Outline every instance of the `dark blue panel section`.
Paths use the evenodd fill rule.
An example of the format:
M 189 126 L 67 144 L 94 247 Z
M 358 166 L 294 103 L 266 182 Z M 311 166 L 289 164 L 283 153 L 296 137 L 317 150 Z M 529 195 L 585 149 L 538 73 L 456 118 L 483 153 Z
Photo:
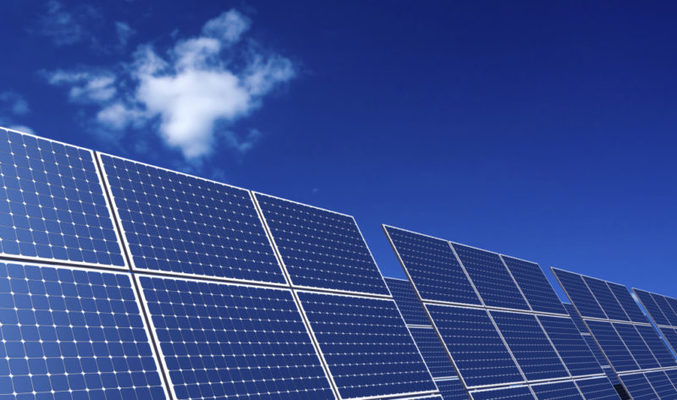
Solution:
M 606 316 L 598 304 L 596 300 L 584 282 L 581 275 L 553 268 L 553 272 L 559 281 L 571 301 L 575 306 L 582 316 L 587 317 L 606 318 Z
M 299 292 L 298 294 L 313 331 L 326 361 L 343 398 L 356 397 L 381 396 L 415 392 L 434 391 L 435 387 L 422 359 L 393 301 L 358 297 Z
M 582 337 L 585 340 L 588 347 L 592 352 L 600 365 L 608 365 L 608 361 L 597 343 L 594 338 L 590 335 L 586 335 Z
M 656 324 L 663 325 L 670 325 L 670 323 L 658 306 L 655 302 L 653 296 L 648 292 L 641 290 L 637 289 L 633 289 L 641 302 L 645 309 Z
M 614 385 L 620 384 L 621 383 L 618 377 L 611 367 L 607 367 L 609 368 L 604 368 L 605 375 L 606 375 L 610 382 Z
M 323 369 L 290 291 L 186 280 L 154 278 L 142 276 L 140 280 L 159 342 L 176 395 L 180 399 L 220 398 L 257 399 L 293 399 L 302 398 L 333 399 L 334 397 Z
M 668 303 L 672 311 L 677 314 L 677 299 L 671 297 L 665 296 L 663 296 Z
M 103 164 L 136 268 L 187 274 L 281 283 L 285 280 L 248 191 L 133 162 L 102 155 Z
M 90 151 L 0 129 L 0 253 L 7 255 L 37 257 L 45 259 L 120 266 L 124 265 L 119 242 L 115 233 L 98 174 Z
M 613 325 L 619 335 L 629 350 L 632 356 L 642 369 L 650 369 L 659 367 L 659 364 L 633 325 L 627 324 L 615 323 Z
M 663 313 L 664 315 L 672 326 L 677 326 L 677 315 L 671 306 L 666 297 L 658 294 L 652 294 L 654 300 Z
M 640 369 L 626 348 L 623 342 L 610 323 L 606 322 L 592 321 L 587 321 L 588 326 L 605 354 L 610 361 L 615 370 L 620 371 L 627 371 Z
M 661 327 L 660 330 L 662 335 L 665 340 L 669 343 L 673 350 L 677 350 L 677 330 L 667 327 Z
M 567 312 L 570 316 L 576 327 L 581 333 L 586 333 L 589 331 L 588 330 L 583 321 L 580 317 L 578 313 L 573 305 L 569 303 L 565 303 L 564 306 Z
M 512 308 L 519 309 L 530 309 L 509 273 L 498 254 L 493 253 L 458 244 L 454 244 L 454 249 L 483 300 L 486 305 L 491 306 Z
M 635 300 L 625 286 L 611 282 L 607 282 L 607 284 L 626 313 L 632 321 L 637 322 L 648 322 L 648 321 Z
M 636 325 L 635 327 L 659 363 L 662 368 L 677 366 L 677 362 L 663 340 L 659 336 L 653 326 L 648 326 Z
M 469 400 L 469 395 L 463 386 L 463 384 L 457 379 L 453 380 L 436 381 L 436 384 L 444 400 Z
M 599 378 L 595 379 L 588 379 L 575 381 L 586 400 L 619 400 L 620 398 L 610 381 L 606 378 Z
M 388 294 L 388 290 L 360 232 L 352 217 L 257 193 L 255 195 L 291 278 L 293 284 L 299 286 L 325 288 L 348 291 L 381 294 Z
M 535 399 L 532 394 L 528 387 L 515 387 L 503 389 L 499 389 L 472 393 L 473 400 L 533 400 Z
M 406 323 L 414 325 L 430 325 L 431 323 L 422 304 L 409 281 L 390 278 L 385 278 L 386 283 Z
M 628 321 L 629 318 L 606 283 L 606 282 L 595 278 L 587 277 L 583 277 L 584 280 L 609 319 Z
M 437 239 L 391 227 L 385 227 L 394 247 L 402 261 L 406 270 L 413 281 L 420 295 L 424 299 L 473 304 L 481 304 L 472 286 L 457 260 L 448 242 L 443 240 Z
M 505 256 L 501 256 L 531 306 L 532 310 L 539 311 L 557 313 L 566 313 L 561 302 L 538 264 L 517 259 Z
M 644 375 L 640 373 L 636 374 L 621 376 L 620 378 L 628 392 L 632 397 L 633 400 L 655 400 L 658 398 L 651 385 Z
M 661 400 L 673 400 L 677 399 L 677 391 L 669 379 L 664 372 L 649 372 L 644 374 L 648 380 Z
M 564 399 L 569 400 L 583 400 L 574 382 L 559 382 L 561 383 L 556 383 L 537 385 L 532 385 L 531 387 L 535 394 L 538 400 L 560 400 Z
M 410 331 L 422 355 L 425 362 L 433 377 L 437 378 L 442 377 L 456 377 L 457 375 L 449 357 L 438 335 L 434 329 L 424 328 L 410 328 Z
M 492 312 L 491 314 L 495 322 L 528 380 L 535 380 L 570 376 L 565 368 L 534 315 L 503 312 Z
M 675 388 L 677 388 L 677 370 L 673 369 L 671 370 L 666 370 L 665 373 L 667 377 L 668 377 Z
M 5 399 L 164 399 L 165 394 L 129 275 L 46 267 L 0 264 L 0 398 Z
M 426 305 L 467 386 L 474 386 L 524 381 L 523 378 L 496 330 L 487 312 L 483 310 L 446 306 Z
M 538 318 L 562 359 L 572 375 L 577 376 L 601 373 L 601 368 L 599 363 L 570 319 L 566 318 L 539 316 Z

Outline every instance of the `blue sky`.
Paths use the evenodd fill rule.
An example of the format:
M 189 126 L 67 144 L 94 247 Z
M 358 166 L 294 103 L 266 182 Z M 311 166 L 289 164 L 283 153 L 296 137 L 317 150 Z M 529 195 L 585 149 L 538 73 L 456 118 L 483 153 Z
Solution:
M 385 275 L 404 276 L 379 226 L 385 223 L 492 250 L 674 296 L 677 271 L 674 248 L 677 241 L 677 156 L 677 44 L 676 4 L 585 2 L 322 2 L 199 2 L 199 8 L 188 2 L 85 2 L 11 0 L 3 2 L 0 19 L 2 66 L 0 93 L 0 125 L 31 130 L 40 135 L 226 182 L 354 215 Z

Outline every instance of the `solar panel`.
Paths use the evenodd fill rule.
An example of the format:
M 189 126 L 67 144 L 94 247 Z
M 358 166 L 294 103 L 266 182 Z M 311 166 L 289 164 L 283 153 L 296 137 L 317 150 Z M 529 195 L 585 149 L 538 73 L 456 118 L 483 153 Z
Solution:
M 637 303 L 625 286 L 611 282 L 606 282 L 625 312 L 633 322 L 645 323 L 649 322 L 646 317 L 637 304 Z
M 658 398 L 651 385 L 645 376 L 641 372 L 636 374 L 626 375 L 622 375 L 621 379 L 625 387 L 634 400 L 654 400 Z
M 669 321 L 663 312 L 655 301 L 655 300 L 651 293 L 641 290 L 637 289 L 633 289 L 642 304 L 656 324 L 661 325 L 671 325 Z
M 473 400 L 534 400 L 535 398 L 529 388 L 525 386 L 513 387 L 501 389 L 496 389 L 474 392 L 471 393 Z
M 575 380 L 576 384 L 586 400 L 617 400 L 621 399 L 608 378 L 604 378 L 587 379 L 579 380 Z
M 385 231 L 417 290 L 423 299 L 472 304 L 480 304 L 480 300 L 453 252 L 448 241 L 446 241 L 388 226 L 384 226 Z
M 665 296 L 660 295 L 656 294 L 651 294 L 656 303 L 663 313 L 669 322 L 670 325 L 675 326 L 677 325 L 677 316 L 670 305 Z
M 625 312 L 610 289 L 607 285 L 606 282 L 598 279 L 584 276 L 583 278 L 596 299 L 609 319 L 628 321 L 629 319 Z
M 553 272 L 569 298 L 583 317 L 606 318 L 606 316 L 600 307 L 592 293 L 584 281 L 581 275 L 576 274 L 558 269 L 552 268 Z
M 598 374 L 602 372 L 599 361 L 595 357 L 580 334 L 575 327 L 571 319 L 567 318 L 544 316 L 538 316 L 539 321 L 571 374 L 575 376 Z
M 617 371 L 630 371 L 640 369 L 611 323 L 599 321 L 587 321 L 587 325 L 609 360 L 613 368 Z
M 579 331 L 583 333 L 587 333 L 588 331 L 586 326 L 573 305 L 569 303 L 564 303 L 566 304 L 563 304 L 567 312 L 570 316 L 576 327 Z
M 518 363 L 528 380 L 550 379 L 570 376 L 552 345 L 540 326 L 536 316 L 525 314 L 502 312 L 491 312 L 492 317 Z
M 298 295 L 305 313 L 342 398 L 381 396 L 432 391 L 436 389 L 421 357 L 393 301 L 382 299 L 306 292 L 300 291 Z
M 635 327 L 659 363 L 661 367 L 672 367 L 677 366 L 677 362 L 663 340 L 658 335 L 655 329 L 650 326 L 636 325 Z
M 650 372 L 645 373 L 645 377 L 646 377 L 661 400 L 672 400 L 677 399 L 677 392 L 675 388 L 664 372 L 660 371 Z
M 444 400 L 468 400 L 469 396 L 463 385 L 459 379 L 452 379 L 450 380 L 437 380 L 436 384 L 441 395 Z
M 585 335 L 583 337 L 588 347 L 592 352 L 599 363 L 599 364 L 603 366 L 608 365 L 608 361 L 604 355 L 604 354 L 595 340 L 591 335 Z
M 433 320 L 456 364 L 459 371 L 467 386 L 475 386 L 508 383 L 515 383 L 525 381 L 509 351 L 504 344 L 489 315 L 485 310 L 428 304 L 426 306 L 431 315 Z
M 258 193 L 254 194 L 293 284 L 298 287 L 317 288 L 388 295 L 388 290 L 380 273 L 353 218 L 349 216 Z
M 561 302 L 538 264 L 506 256 L 501 256 L 531 307 L 535 311 L 549 312 L 561 314 L 565 313 Z
M 405 280 L 390 278 L 385 278 L 386 283 L 406 323 L 413 325 L 429 325 L 431 324 L 423 306 L 416 294 L 409 281 Z
M 673 369 L 669 370 L 664 371 L 666 375 L 670 380 L 675 388 L 677 388 L 677 370 Z
M 231 397 L 251 399 L 290 399 L 303 398 L 334 399 L 333 393 L 291 293 L 287 290 L 182 279 L 141 276 L 139 280 L 175 396 L 179 399 L 211 399 Z
M 490 306 L 521 309 L 529 309 L 528 305 L 498 254 L 458 244 L 452 244 L 461 262 L 484 301 L 485 305 Z
M 23 257 L 32 260 L 64 261 L 69 263 L 109 266 L 124 266 L 122 251 L 115 232 L 91 151 L 28 135 L 0 129 L 0 177 L 2 181 L 0 188 L 0 255 Z
M 559 400 L 563 399 L 572 400 L 584 400 L 573 381 L 569 381 L 565 382 L 532 385 L 531 387 L 538 400 Z
M 434 378 L 449 377 L 456 377 L 457 375 L 445 349 L 437 333 L 432 327 L 428 328 L 418 328 L 410 327 L 409 329 L 412 336 L 423 357 L 424 360 L 431 374 Z
M 166 395 L 129 275 L 119 273 L 91 271 L 67 267 L 54 267 L 0 263 L 0 399 L 93 399 L 97 398 L 118 399 L 165 399 Z
M 661 334 L 670 345 L 673 349 L 677 349 L 677 330 L 667 327 L 660 327 Z
M 659 362 L 654 358 L 652 353 L 633 325 L 629 324 L 614 323 L 613 325 L 616 331 L 623 341 L 633 357 L 641 369 L 659 368 Z

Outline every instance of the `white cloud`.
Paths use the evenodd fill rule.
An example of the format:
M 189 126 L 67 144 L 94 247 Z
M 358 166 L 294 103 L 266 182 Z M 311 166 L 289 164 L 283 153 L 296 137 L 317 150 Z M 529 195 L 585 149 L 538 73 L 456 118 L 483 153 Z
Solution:
M 116 70 L 58 71 L 44 74 L 50 84 L 69 87 L 69 99 L 74 103 L 94 104 L 99 108 L 94 119 L 98 124 L 113 132 L 157 126 L 161 137 L 166 144 L 181 151 L 187 160 L 197 161 L 212 152 L 217 138 L 238 152 L 246 153 L 262 135 L 257 129 L 248 129 L 246 134 L 237 133 L 232 129 L 235 122 L 249 115 L 262 104 L 262 99 L 281 83 L 291 80 L 295 74 L 294 66 L 290 60 L 278 54 L 264 50 L 252 41 L 243 41 L 243 36 L 250 26 L 252 21 L 235 10 L 230 10 L 204 23 L 200 36 L 179 39 L 169 48 L 159 51 L 148 44 L 137 47 L 132 61 L 122 64 Z
M 16 122 L 17 118 L 24 118 L 30 111 L 30 107 L 24 97 L 17 93 L 12 91 L 0 92 L 0 125 L 12 129 L 33 134 L 33 130 L 27 126 Z
M 115 27 L 117 36 L 120 46 L 125 47 L 130 39 L 136 32 L 130 25 L 124 22 L 120 21 L 115 21 Z
M 59 1 L 53 0 L 47 2 L 46 12 L 42 15 L 38 21 L 36 32 L 48 38 L 57 46 L 63 46 L 72 45 L 88 39 L 87 31 L 83 24 L 83 20 L 93 17 L 96 13 L 94 9 L 88 6 L 80 6 L 76 12 L 71 12 L 65 9 Z

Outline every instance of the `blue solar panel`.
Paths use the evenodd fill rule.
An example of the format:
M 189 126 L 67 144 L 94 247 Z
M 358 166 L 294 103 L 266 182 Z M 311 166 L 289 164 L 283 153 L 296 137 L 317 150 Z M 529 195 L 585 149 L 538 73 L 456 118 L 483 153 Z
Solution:
M 610 323 L 597 321 L 587 321 L 588 326 L 603 350 L 612 365 L 616 371 L 624 371 L 637 370 L 639 368 L 619 336 Z
M 677 388 L 677 370 L 673 369 L 669 370 L 664 371 L 666 375 L 670 380 L 675 388 Z
M 388 287 L 406 323 L 413 325 L 430 325 L 431 323 L 422 304 L 409 281 L 399 279 L 385 278 Z
M 669 320 L 665 316 L 656 303 L 651 293 L 641 290 L 637 289 L 633 289 L 644 307 L 656 324 L 663 325 L 670 325 Z
M 130 278 L 123 274 L 76 270 L 63 267 L 42 267 L 0 263 L 0 398 L 5 399 L 165 399 L 165 393 Z
M 546 384 L 532 385 L 531 387 L 539 400 L 560 400 L 564 399 L 569 400 L 584 400 L 573 381 L 569 381 L 567 382 L 563 382 Z
M 641 322 L 645 323 L 648 322 L 645 316 L 628 290 L 625 286 L 611 282 L 607 282 L 607 284 L 626 313 L 632 321 L 637 322 Z
M 675 326 L 677 325 L 677 315 L 672 308 L 668 302 L 665 296 L 660 295 L 656 294 L 651 294 L 654 300 L 665 316 L 669 320 L 670 325 Z
M 677 349 L 677 330 L 676 330 L 672 328 L 664 327 L 660 327 L 662 328 L 659 328 L 664 339 L 669 343 L 673 350 Z
M 508 350 L 503 343 L 486 310 L 460 308 L 449 306 L 427 305 L 430 314 L 454 360 L 458 369 L 467 386 L 473 386 L 519 382 L 524 380 L 519 371 Z
M 481 304 L 476 293 L 462 268 L 458 262 L 450 246 L 449 242 L 387 226 L 384 226 L 393 246 L 422 298 L 432 300 L 472 304 Z
M 576 376 L 594 374 L 602 372 L 600 365 L 571 320 L 567 318 L 552 317 L 546 316 L 539 316 L 538 318 L 557 351 L 572 375 Z
M 634 400 L 654 400 L 658 398 L 651 385 L 644 375 L 641 372 L 636 374 L 626 375 L 620 377 L 625 387 Z
M 534 315 L 503 312 L 492 312 L 491 315 L 525 375 L 530 380 L 549 379 L 570 376 L 565 368 Z
M 608 378 L 597 378 L 593 379 L 576 380 L 576 384 L 586 400 L 619 400 L 620 398 Z
M 677 366 L 677 362 L 663 340 L 658 335 L 655 329 L 651 326 L 636 325 L 635 327 L 659 363 L 661 367 L 672 367 Z
M 555 275 L 568 296 L 581 315 L 585 317 L 606 318 L 606 316 L 583 280 L 581 275 L 553 268 L 552 270 Z
M 529 309 L 527 304 L 507 269 L 498 254 L 493 253 L 458 244 L 453 244 L 454 248 L 460 260 L 481 296 L 486 306 L 491 306 L 521 309 Z
M 665 296 L 664 297 L 668 303 L 673 312 L 673 313 L 677 313 L 677 299 L 671 297 Z
M 444 400 L 468 400 L 468 393 L 459 379 L 455 379 L 451 380 L 440 380 L 435 382 L 441 395 Z
M 564 306 L 567 312 L 570 316 L 576 327 L 581 333 L 586 333 L 589 331 L 588 330 L 583 321 L 580 317 L 578 313 L 573 305 L 569 303 L 565 303 Z
M 414 339 L 432 376 L 436 378 L 447 377 L 456 377 L 457 375 L 453 365 L 436 331 L 431 328 L 410 328 L 410 332 Z
M 534 311 L 550 312 L 563 314 L 566 313 L 561 302 L 538 264 L 513 258 L 512 257 L 502 256 L 504 261 L 521 290 Z
M 587 277 L 583 277 L 584 280 L 609 319 L 628 321 L 629 319 L 625 312 L 610 289 L 607 285 L 606 282 L 595 278 Z
M 176 398 L 181 399 L 211 399 L 222 398 L 257 399 L 294 399 L 301 398 L 334 399 L 333 393 L 290 291 L 228 284 L 143 276 L 139 278 Z
M 501 389 L 496 389 L 471 393 L 473 400 L 533 400 L 535 399 L 529 388 L 525 386 L 513 387 Z
M 382 396 L 405 393 L 433 391 L 435 387 L 420 355 L 393 301 L 369 298 L 302 292 L 298 292 L 300 301 L 332 375 L 343 398 L 354 397 Z
M 1 129 L 0 131 L 0 254 L 54 260 L 103 265 L 124 266 L 122 251 L 115 232 L 91 151 Z
M 136 268 L 193 275 L 281 283 L 285 280 L 250 196 L 246 190 L 236 188 L 142 164 L 108 156 L 101 157 L 117 210 Z
M 292 281 L 297 286 L 380 294 L 389 294 L 388 290 L 353 217 L 261 194 L 255 193 L 256 198 Z
M 645 377 L 646 377 L 661 400 L 672 400 L 677 399 L 677 391 L 673 385 L 663 371 L 659 371 L 657 372 L 651 372 L 645 373 Z
M 604 354 L 595 340 L 591 335 L 582 336 L 588 347 L 595 357 L 600 365 L 604 366 L 609 364 Z
M 613 325 L 616 331 L 623 341 L 633 357 L 640 367 L 642 369 L 650 369 L 659 367 L 659 364 L 633 325 L 629 324 L 614 323 Z

